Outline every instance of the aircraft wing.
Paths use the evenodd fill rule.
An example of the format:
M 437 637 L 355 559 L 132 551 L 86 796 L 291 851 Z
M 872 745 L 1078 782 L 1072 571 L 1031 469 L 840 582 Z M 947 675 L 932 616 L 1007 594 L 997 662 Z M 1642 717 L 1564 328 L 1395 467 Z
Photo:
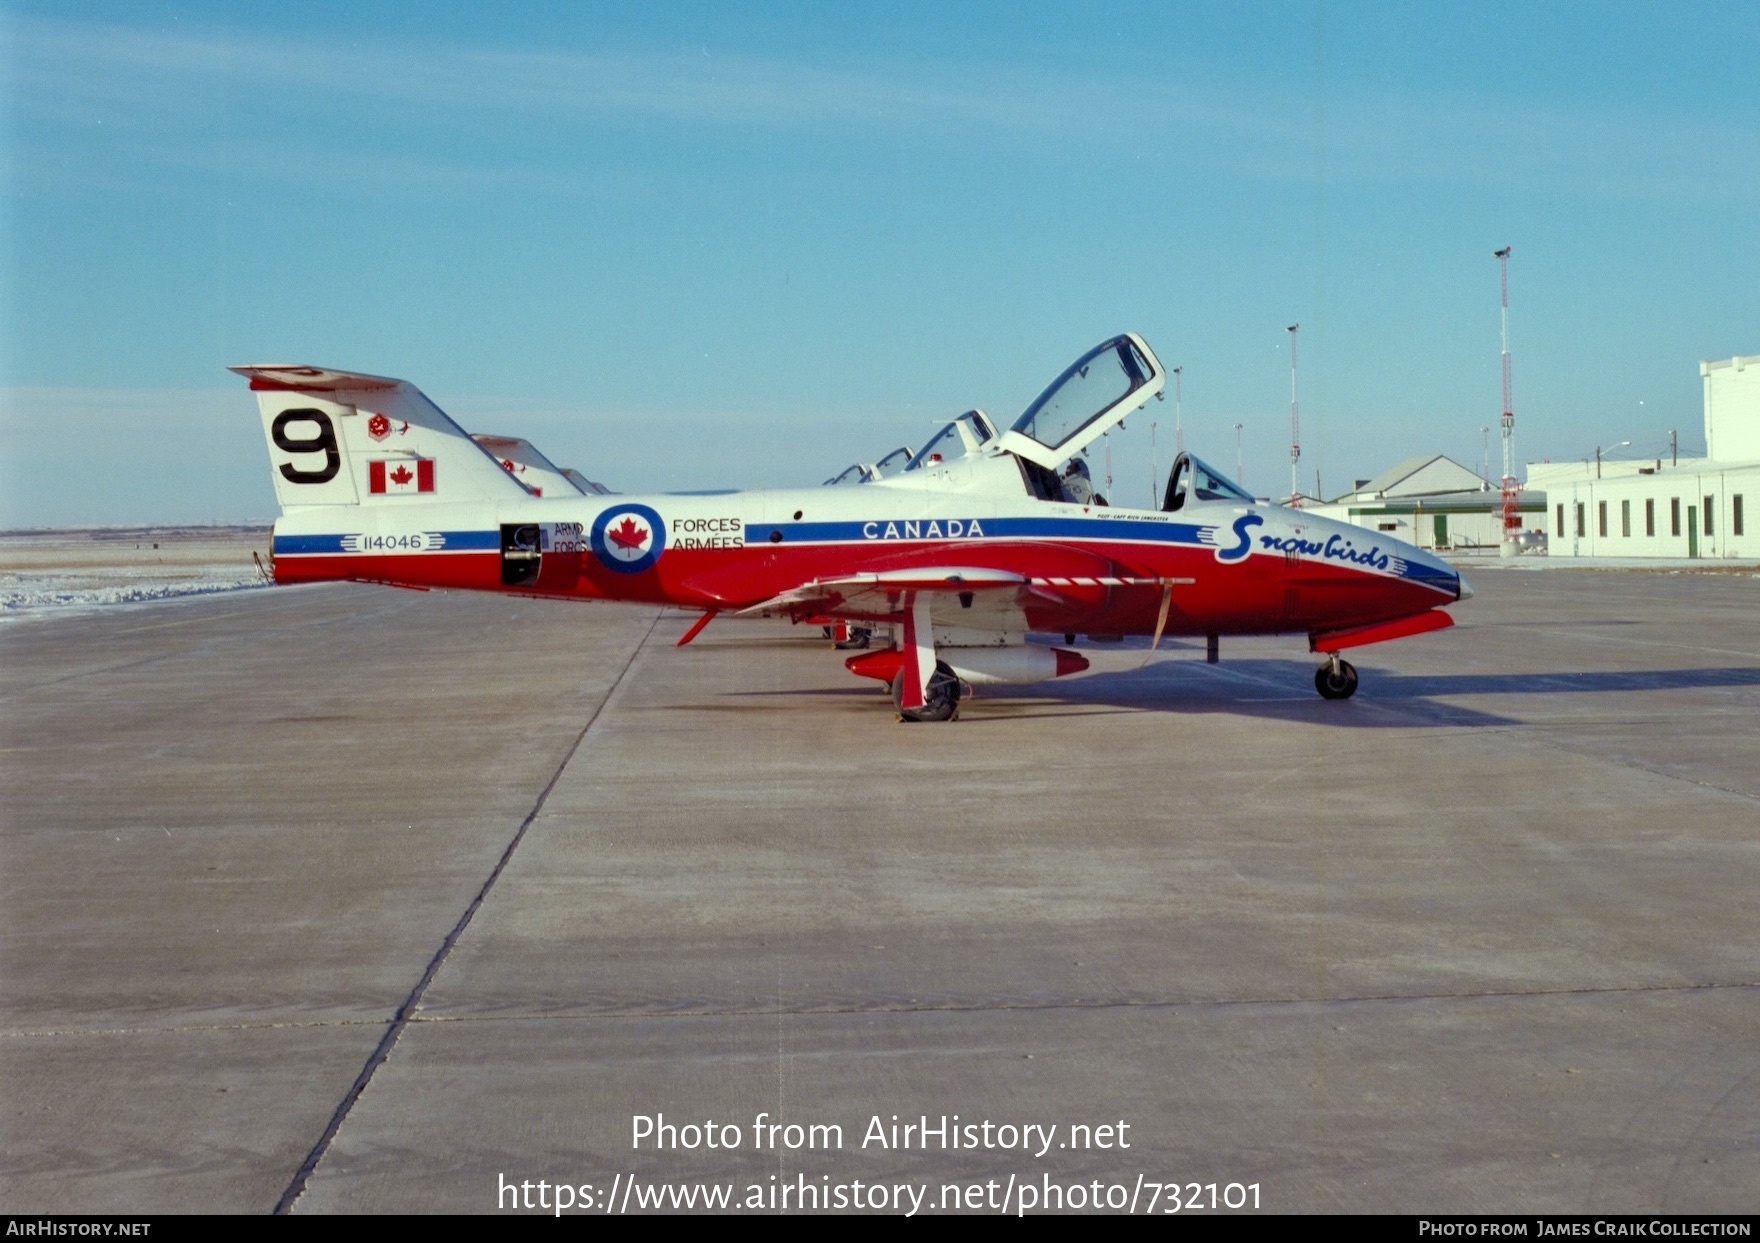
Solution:
M 943 594 L 951 598 L 970 592 L 975 607 L 977 594 L 1006 596 L 1006 605 L 1014 605 L 1020 593 L 1030 587 L 1030 579 L 1018 574 L 988 568 L 966 567 L 924 567 L 813 580 L 739 612 L 740 616 L 812 615 L 877 619 L 902 617 L 907 596 L 919 593 Z
M 1028 630 L 1027 615 L 1090 609 L 1115 588 L 1161 588 L 1162 580 L 1112 577 L 1033 577 L 988 567 L 921 567 L 813 580 L 739 612 L 738 616 L 834 617 L 877 622 L 901 621 L 916 598 L 925 598 L 944 624 L 1007 630 Z

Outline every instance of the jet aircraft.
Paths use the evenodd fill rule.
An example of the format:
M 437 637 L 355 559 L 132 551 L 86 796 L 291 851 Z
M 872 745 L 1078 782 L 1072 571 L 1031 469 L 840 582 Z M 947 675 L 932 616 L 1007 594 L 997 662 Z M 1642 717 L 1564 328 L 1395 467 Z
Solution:
M 825 481 L 823 485 L 828 487 L 845 486 L 869 482 L 898 473 L 905 469 L 914 456 L 909 446 L 901 446 L 885 455 L 876 463 L 856 463 L 846 468 L 837 475 Z
M 492 434 L 472 433 L 471 438 L 499 461 L 503 469 L 520 483 L 534 496 L 603 495 L 607 490 L 582 476 L 580 472 L 558 467 L 526 439 Z
M 1129 332 L 1095 345 L 1064 370 L 1006 431 L 964 415 L 901 470 L 849 487 L 630 496 L 547 490 L 543 496 L 405 380 L 288 364 L 233 367 L 257 394 L 282 516 L 273 529 L 273 575 L 281 583 L 345 580 L 677 606 L 702 613 L 678 643 L 682 647 L 721 612 L 890 631 L 895 641 L 846 660 L 850 672 L 887 683 L 901 721 L 950 721 L 973 684 L 1039 682 L 1089 667 L 1080 651 L 1026 641 L 1029 634 L 1076 635 L 1204 636 L 1213 661 L 1222 635 L 1300 633 L 1323 659 L 1314 684 L 1325 699 L 1350 698 L 1359 681 L 1343 650 L 1452 626 L 1447 606 L 1472 594 L 1456 571 L 1434 555 L 1384 535 L 1257 499 L 1189 452 L 1175 457 L 1159 509 L 1106 506 L 1066 488 L 1059 469 L 1161 392 L 1166 373 L 1143 338 Z

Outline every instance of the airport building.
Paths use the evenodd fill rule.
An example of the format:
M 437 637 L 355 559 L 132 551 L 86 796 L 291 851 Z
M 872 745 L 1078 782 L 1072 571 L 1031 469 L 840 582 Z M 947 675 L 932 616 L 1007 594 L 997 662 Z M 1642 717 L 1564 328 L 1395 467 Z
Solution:
M 1706 457 L 1631 461 L 1600 461 L 1528 464 L 1528 485 L 1546 493 L 1550 556 L 1674 558 L 1760 558 L 1760 533 L 1756 533 L 1754 508 L 1760 501 L 1760 355 L 1702 363 Z
M 1418 547 L 1445 551 L 1498 550 L 1501 545 L 1501 491 L 1488 480 L 1444 455 L 1412 458 L 1369 480 L 1358 480 L 1350 493 L 1326 503 L 1304 502 L 1303 508 L 1318 515 L 1383 532 Z M 1545 548 L 1546 494 L 1525 488 L 1519 495 L 1519 508 L 1527 546 Z

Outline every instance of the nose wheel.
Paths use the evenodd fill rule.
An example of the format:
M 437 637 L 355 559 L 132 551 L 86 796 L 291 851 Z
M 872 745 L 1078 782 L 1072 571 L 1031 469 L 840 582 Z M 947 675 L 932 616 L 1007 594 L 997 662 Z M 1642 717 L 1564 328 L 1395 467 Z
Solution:
M 1323 698 L 1330 700 L 1344 700 L 1354 695 L 1358 685 L 1358 674 L 1353 665 L 1332 654 L 1327 664 L 1318 669 L 1315 676 L 1315 685 L 1318 692 Z
M 938 661 L 934 673 L 930 676 L 925 693 L 925 702 L 923 708 L 906 711 L 902 705 L 905 672 L 901 670 L 894 678 L 891 689 L 892 696 L 900 720 L 906 722 L 945 722 L 957 717 L 958 703 L 964 689 L 958 677 L 945 661 Z

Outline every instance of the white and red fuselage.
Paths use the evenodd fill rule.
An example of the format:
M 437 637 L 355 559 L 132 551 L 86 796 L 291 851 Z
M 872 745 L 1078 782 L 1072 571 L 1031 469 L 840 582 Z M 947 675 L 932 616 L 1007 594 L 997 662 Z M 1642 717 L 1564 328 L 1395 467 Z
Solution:
M 892 630 L 892 648 L 850 661 L 851 671 L 889 681 L 905 719 L 949 719 L 966 681 L 1034 681 L 1087 667 L 1079 653 L 1025 644 L 1027 635 L 1223 635 L 1301 633 L 1329 660 L 1315 682 L 1327 698 L 1347 698 L 1357 682 L 1340 649 L 1447 627 L 1452 619 L 1439 608 L 1469 595 L 1457 571 L 1435 556 L 1387 536 L 1254 498 L 1188 453 L 1176 458 L 1161 509 L 1111 507 L 1093 493 L 1078 454 L 1158 392 L 1165 376 L 1142 339 L 1125 333 L 1078 358 L 1005 434 L 977 411 L 961 417 L 902 470 L 849 487 L 616 496 L 552 464 L 523 440 L 467 434 L 409 383 L 355 373 L 286 366 L 237 367 L 257 393 L 283 513 L 273 535 L 274 578 L 281 583 L 351 580 L 411 587 L 495 591 L 561 599 L 623 601 Z
M 1152 634 L 1159 616 L 1162 580 L 1178 580 L 1163 632 L 1169 635 L 1323 633 L 1412 617 L 1461 598 L 1461 576 L 1439 558 L 1383 535 L 1268 503 L 1198 502 L 1179 514 L 1030 500 L 1010 505 L 978 497 L 866 485 L 852 488 L 542 499 L 456 505 L 428 502 L 288 513 L 274 528 L 274 574 L 278 583 L 348 580 L 734 611 L 758 606 L 808 582 L 892 571 L 970 566 L 1017 573 L 1046 588 L 1021 600 L 1023 629 L 1049 633 Z M 535 526 L 537 556 L 508 560 L 502 532 Z M 883 609 L 840 614 L 881 624 L 894 618 Z

